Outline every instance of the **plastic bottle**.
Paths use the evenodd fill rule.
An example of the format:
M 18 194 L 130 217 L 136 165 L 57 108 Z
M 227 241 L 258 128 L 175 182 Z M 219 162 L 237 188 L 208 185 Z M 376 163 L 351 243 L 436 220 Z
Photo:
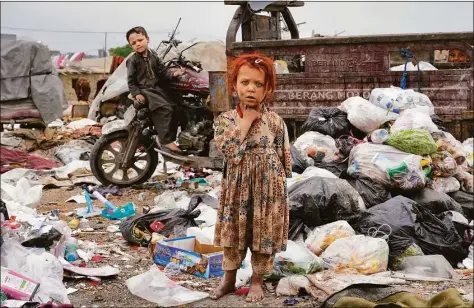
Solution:
M 73 238 L 71 238 L 66 242 L 65 253 L 65 259 L 70 262 L 76 261 L 78 259 L 78 255 L 77 253 L 78 247 L 77 240 Z

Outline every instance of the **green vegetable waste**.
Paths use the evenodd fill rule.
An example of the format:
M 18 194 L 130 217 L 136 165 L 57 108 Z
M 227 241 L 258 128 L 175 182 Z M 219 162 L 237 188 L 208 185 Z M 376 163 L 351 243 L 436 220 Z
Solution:
M 391 134 L 388 139 L 386 143 L 389 145 L 394 147 L 401 151 L 408 153 L 419 155 L 427 155 L 437 152 L 437 145 L 429 132 L 425 130 L 419 129 L 412 129 L 410 130 L 404 130 Z

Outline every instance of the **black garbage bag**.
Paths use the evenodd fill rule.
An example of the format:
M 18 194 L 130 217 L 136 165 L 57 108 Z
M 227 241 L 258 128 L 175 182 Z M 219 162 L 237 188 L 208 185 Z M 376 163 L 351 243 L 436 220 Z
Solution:
M 355 230 L 363 234 L 373 234 L 373 230 L 378 230 L 377 236 L 389 235 L 388 244 L 390 249 L 389 258 L 390 265 L 410 246 L 414 243 L 418 245 L 425 254 L 443 254 L 449 262 L 454 265 L 463 260 L 468 254 L 468 249 L 469 243 L 465 242 L 452 220 L 452 213 L 447 212 L 441 213 L 438 218 L 428 210 L 414 201 L 403 196 L 398 196 L 380 204 L 375 206 L 364 212 L 358 222 L 352 226 L 356 229 Z
M 28 239 L 22 242 L 22 246 L 26 247 L 47 248 L 53 245 L 55 240 L 57 241 L 61 238 L 62 234 L 54 228 L 51 228 L 49 231 L 38 235 L 34 234 Z
M 308 131 L 313 131 L 317 132 L 336 138 L 344 134 L 348 134 L 350 127 L 350 123 L 347 118 L 347 114 L 339 109 L 332 107 L 327 108 L 313 108 L 308 116 L 308 117 L 301 127 L 301 134 L 302 134 Z
M 346 180 L 329 178 L 312 177 L 296 183 L 290 187 L 288 192 L 290 204 L 290 228 L 299 228 L 294 226 L 299 220 L 306 226 L 312 229 L 317 226 L 340 220 L 345 220 L 350 221 L 357 220 L 364 208 L 359 202 L 360 197 L 356 190 L 350 186 Z
M 299 152 L 294 146 L 293 144 L 290 145 L 291 159 L 291 163 L 292 171 L 300 174 L 304 172 L 304 171 L 308 166 L 306 162 L 303 158 Z
M 462 191 L 458 191 L 453 193 L 447 194 L 458 203 L 459 203 L 463 210 L 465 217 L 470 221 L 474 219 L 474 195 Z
M 374 206 L 387 201 L 393 197 L 388 190 L 384 186 L 379 183 L 374 181 L 367 177 L 362 176 L 357 179 L 355 179 L 346 174 L 340 176 L 347 180 L 352 187 L 359 193 L 363 200 L 365 204 L 366 208 L 370 208 Z
M 356 146 L 361 143 L 362 143 L 362 140 L 356 138 L 348 135 L 344 135 L 335 139 L 335 143 L 337 148 L 338 149 L 340 154 L 341 154 L 345 157 L 349 157 L 351 150 Z
M 341 177 L 342 174 L 346 173 L 346 172 L 348 168 L 348 159 L 346 159 L 341 161 L 321 162 L 315 162 L 314 165 L 316 167 L 330 171 L 332 173 L 338 177 Z
M 155 220 L 164 223 L 164 227 L 158 232 L 168 238 L 174 231 L 174 226 L 182 226 L 185 228 L 199 226 L 195 220 L 201 214 L 200 210 L 196 210 L 197 206 L 202 202 L 202 198 L 198 196 L 195 198 L 191 199 L 187 210 L 180 209 L 164 210 L 137 216 L 130 217 L 120 224 L 119 228 L 125 240 L 132 244 L 143 246 L 147 246 L 150 242 L 153 231 L 150 226 Z
M 448 195 L 444 193 L 433 190 L 429 188 L 425 188 L 420 191 L 414 192 L 401 192 L 402 195 L 414 201 L 418 204 L 429 210 L 432 213 L 436 215 L 440 214 L 446 211 L 456 211 L 464 215 L 464 212 L 460 204 L 453 199 Z

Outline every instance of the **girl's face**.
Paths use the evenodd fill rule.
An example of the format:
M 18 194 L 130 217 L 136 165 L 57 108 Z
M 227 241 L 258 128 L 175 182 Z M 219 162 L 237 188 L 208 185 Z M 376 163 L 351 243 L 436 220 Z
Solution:
M 260 104 L 265 97 L 265 73 L 257 69 L 245 65 L 240 68 L 237 78 L 237 82 L 235 86 L 235 89 L 240 100 L 240 102 L 243 106 L 247 106 L 254 109 L 258 109 Z
M 129 43 L 135 52 L 139 53 L 143 53 L 148 48 L 148 44 L 149 40 L 147 37 L 140 33 L 132 33 L 129 37 Z

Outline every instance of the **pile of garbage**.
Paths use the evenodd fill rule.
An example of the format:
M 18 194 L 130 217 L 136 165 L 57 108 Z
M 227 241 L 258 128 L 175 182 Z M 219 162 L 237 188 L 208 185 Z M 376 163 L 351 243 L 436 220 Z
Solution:
M 284 305 L 295 305 L 305 294 L 313 297 L 330 296 L 350 286 L 361 284 L 404 285 L 412 281 L 458 281 L 461 272 L 472 274 L 474 222 L 473 197 L 473 137 L 460 142 L 445 130 L 427 96 L 410 90 L 391 88 L 373 90 L 369 100 L 358 97 L 349 98 L 336 108 L 314 108 L 301 128 L 302 134 L 291 146 L 293 177 L 287 180 L 290 206 L 290 226 L 287 250 L 276 254 L 272 273 L 265 277 L 266 282 L 274 282 L 276 296 L 288 296 Z M 223 277 L 223 248 L 213 245 L 222 173 L 207 169 L 197 170 L 168 162 L 165 169 L 161 164 L 150 179 L 138 188 L 158 192 L 152 203 L 138 209 L 133 201 L 120 205 L 111 200 L 130 191 L 116 186 L 103 186 L 92 176 L 88 160 L 92 145 L 101 134 L 119 124 L 113 121 L 103 125 L 84 119 L 67 124 L 57 122 L 41 133 L 35 130 L 17 130 L 2 134 L 1 199 L 0 213 L 2 229 L 1 239 L 2 283 L 2 306 L 13 306 L 19 301 L 43 303 L 70 304 L 68 295 L 76 291 L 65 287 L 64 277 L 85 277 L 96 283 L 106 277 L 116 277 L 122 270 L 117 265 L 97 267 L 91 264 L 113 252 L 126 260 L 133 257 L 117 247 L 138 247 L 149 264 L 147 271 L 135 271 L 125 282 L 130 293 L 163 307 L 177 306 L 208 298 L 208 293 L 179 282 L 177 278 L 187 274 L 206 280 Z M 63 213 L 56 209 L 45 212 L 38 211 L 44 188 L 81 186 L 82 193 L 67 200 L 80 205 L 73 212 Z M 94 233 L 96 219 L 106 222 L 106 232 L 116 236 L 116 243 L 105 243 L 83 240 L 82 235 Z M 237 276 L 236 286 L 238 295 L 244 292 L 252 274 L 251 253 L 249 249 Z M 46 159 L 30 152 L 52 149 L 55 159 Z M 143 192 L 134 197 L 141 202 L 146 198 Z M 8 281 L 21 281 L 17 285 Z
M 461 143 L 442 127 L 433 122 L 436 117 L 432 103 L 426 95 L 409 90 L 397 88 L 373 89 L 369 100 L 358 97 L 352 97 L 346 100 L 337 108 L 314 108 L 301 128 L 303 132 L 291 148 L 293 176 L 289 181 L 290 217 L 290 240 L 303 235 L 306 246 L 325 261 L 325 267 L 339 272 L 354 271 L 363 274 L 372 274 L 386 270 L 404 270 L 405 261 L 415 256 L 422 263 L 435 255 L 440 255 L 454 267 L 472 269 L 472 258 L 473 184 L 473 138 L 468 138 Z

